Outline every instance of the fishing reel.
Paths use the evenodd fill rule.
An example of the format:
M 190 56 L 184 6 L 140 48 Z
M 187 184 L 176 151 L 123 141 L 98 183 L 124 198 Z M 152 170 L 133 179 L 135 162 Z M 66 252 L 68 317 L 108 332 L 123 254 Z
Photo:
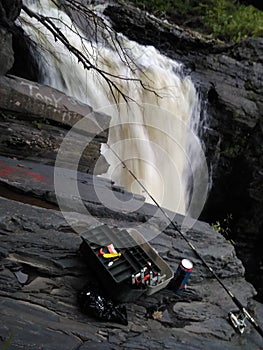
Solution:
M 247 317 L 244 314 L 244 313 L 239 310 L 234 310 L 236 311 L 230 311 L 228 314 L 229 321 L 230 323 L 233 327 L 239 334 L 243 334 L 244 331 L 246 326 L 245 321 Z

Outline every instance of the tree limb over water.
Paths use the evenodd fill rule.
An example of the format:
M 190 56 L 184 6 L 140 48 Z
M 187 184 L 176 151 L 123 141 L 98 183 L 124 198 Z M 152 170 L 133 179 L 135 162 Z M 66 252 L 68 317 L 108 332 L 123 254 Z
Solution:
M 55 41 L 61 42 L 68 50 L 72 54 L 77 58 L 78 62 L 82 64 L 84 68 L 88 70 L 92 69 L 98 73 L 106 82 L 115 102 L 119 103 L 121 98 L 127 103 L 130 101 L 134 101 L 128 94 L 124 92 L 121 86 L 121 81 L 131 82 L 138 84 L 144 89 L 160 97 L 150 85 L 144 83 L 141 79 L 113 74 L 101 68 L 92 62 L 85 43 L 86 39 L 83 36 L 79 27 L 76 23 L 76 13 L 79 20 L 91 31 L 92 37 L 96 43 L 99 41 L 98 34 L 103 33 L 112 47 L 117 53 L 121 60 L 129 69 L 133 73 L 137 70 L 144 74 L 138 66 L 135 61 L 124 48 L 117 34 L 104 19 L 97 15 L 93 10 L 89 9 L 80 2 L 73 0 L 66 0 L 57 4 L 56 0 L 51 2 L 58 8 L 67 13 L 72 10 L 74 14 L 70 16 L 72 21 L 73 26 L 69 27 L 62 19 L 59 19 L 66 27 L 79 36 L 83 47 L 83 52 L 70 43 L 68 39 L 61 29 L 56 24 L 58 19 L 46 16 L 31 10 L 27 6 L 23 5 L 22 10 L 30 17 L 35 19 L 43 25 L 54 37 Z M 90 40 L 91 46 L 92 44 L 92 40 Z

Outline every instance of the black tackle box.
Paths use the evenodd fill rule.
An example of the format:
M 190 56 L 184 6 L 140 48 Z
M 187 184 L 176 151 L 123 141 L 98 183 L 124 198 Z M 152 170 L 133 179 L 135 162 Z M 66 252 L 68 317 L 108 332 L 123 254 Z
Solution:
M 102 285 L 107 293 L 113 300 L 122 302 L 133 301 L 139 298 L 144 293 L 150 295 L 165 287 L 173 277 L 173 272 L 166 263 L 148 243 L 138 231 L 133 229 L 128 231 L 124 229 L 111 228 L 106 225 L 101 225 L 87 231 L 81 235 L 82 243 L 80 247 L 81 254 L 95 274 L 96 277 Z M 142 284 L 134 286 L 132 282 L 132 277 L 149 265 L 161 277 L 156 285 L 152 285 Z M 114 259 L 105 259 L 101 253 L 106 251 L 106 249 L 109 245 L 113 245 L 117 252 L 122 255 Z

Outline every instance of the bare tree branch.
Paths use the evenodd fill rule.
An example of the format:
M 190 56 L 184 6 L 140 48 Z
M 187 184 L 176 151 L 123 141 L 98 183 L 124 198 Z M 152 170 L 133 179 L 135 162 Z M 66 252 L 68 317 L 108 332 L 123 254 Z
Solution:
M 59 41 L 77 58 L 78 62 L 82 64 L 84 68 L 88 70 L 92 69 L 98 73 L 106 82 L 113 97 L 115 102 L 118 103 L 116 95 L 121 97 L 127 104 L 129 100 L 135 102 L 128 94 L 124 93 L 118 85 L 117 81 L 123 81 L 139 83 L 142 88 L 160 97 L 155 90 L 150 88 L 150 86 L 146 86 L 141 79 L 127 77 L 110 73 L 100 68 L 91 62 L 84 41 L 84 39 L 75 23 L 73 22 L 74 29 L 67 27 L 75 33 L 79 35 L 84 50 L 84 54 L 74 46 L 71 44 L 62 31 L 55 23 L 58 19 L 51 18 L 34 12 L 24 5 L 23 4 L 22 9 L 29 17 L 34 18 L 47 28 L 46 29 L 54 36 L 55 41 Z M 96 36 L 100 28 L 102 32 L 106 31 L 111 39 L 114 48 L 123 62 L 127 65 L 132 72 L 136 69 L 140 69 L 128 54 L 123 47 L 117 36 L 117 33 L 113 32 L 107 23 L 93 11 L 82 5 L 79 1 L 67 0 L 67 6 L 76 11 L 85 18 L 86 22 L 84 23 L 89 23 L 88 19 L 93 21 L 94 27 L 91 27 Z M 58 5 L 55 1 L 51 0 L 58 8 L 62 7 L 66 11 L 64 4 Z M 66 24 L 61 20 L 60 20 L 65 26 Z M 98 40 L 97 36 L 95 40 Z

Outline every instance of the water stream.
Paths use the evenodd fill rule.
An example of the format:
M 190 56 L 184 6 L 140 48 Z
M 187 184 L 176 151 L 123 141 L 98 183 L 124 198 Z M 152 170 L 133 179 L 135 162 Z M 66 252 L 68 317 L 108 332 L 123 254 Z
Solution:
M 204 178 L 207 174 L 202 170 L 205 162 L 200 140 L 196 137 L 200 118 L 200 103 L 197 92 L 190 78 L 183 74 L 182 65 L 162 55 L 153 47 L 140 45 L 118 34 L 118 41 L 121 45 L 116 48 L 111 32 L 100 29 L 96 40 L 80 21 L 78 27 L 74 26 L 70 17 L 64 12 L 60 10 L 49 0 L 33 1 L 28 0 L 23 2 L 32 10 L 50 17 L 63 32 L 71 44 L 86 55 L 93 64 L 112 75 L 139 80 L 149 89 L 145 89 L 139 81 L 113 79 L 120 90 L 134 101 L 127 104 L 115 89 L 112 94 L 106 81 L 93 69 L 85 70 L 60 42 L 54 40 L 53 36 L 42 24 L 22 13 L 20 17 L 20 22 L 24 30 L 37 44 L 34 54 L 39 62 L 41 74 L 38 81 L 58 89 L 90 105 L 96 110 L 111 114 L 112 119 L 108 143 L 158 202 L 165 208 L 184 214 L 196 210 L 190 204 L 194 191 L 204 192 L 206 184 L 197 191 L 196 179 Z M 106 147 L 102 147 L 102 152 L 110 165 L 108 171 L 103 176 L 109 177 L 128 190 L 145 196 L 147 201 L 152 201 L 111 151 Z

